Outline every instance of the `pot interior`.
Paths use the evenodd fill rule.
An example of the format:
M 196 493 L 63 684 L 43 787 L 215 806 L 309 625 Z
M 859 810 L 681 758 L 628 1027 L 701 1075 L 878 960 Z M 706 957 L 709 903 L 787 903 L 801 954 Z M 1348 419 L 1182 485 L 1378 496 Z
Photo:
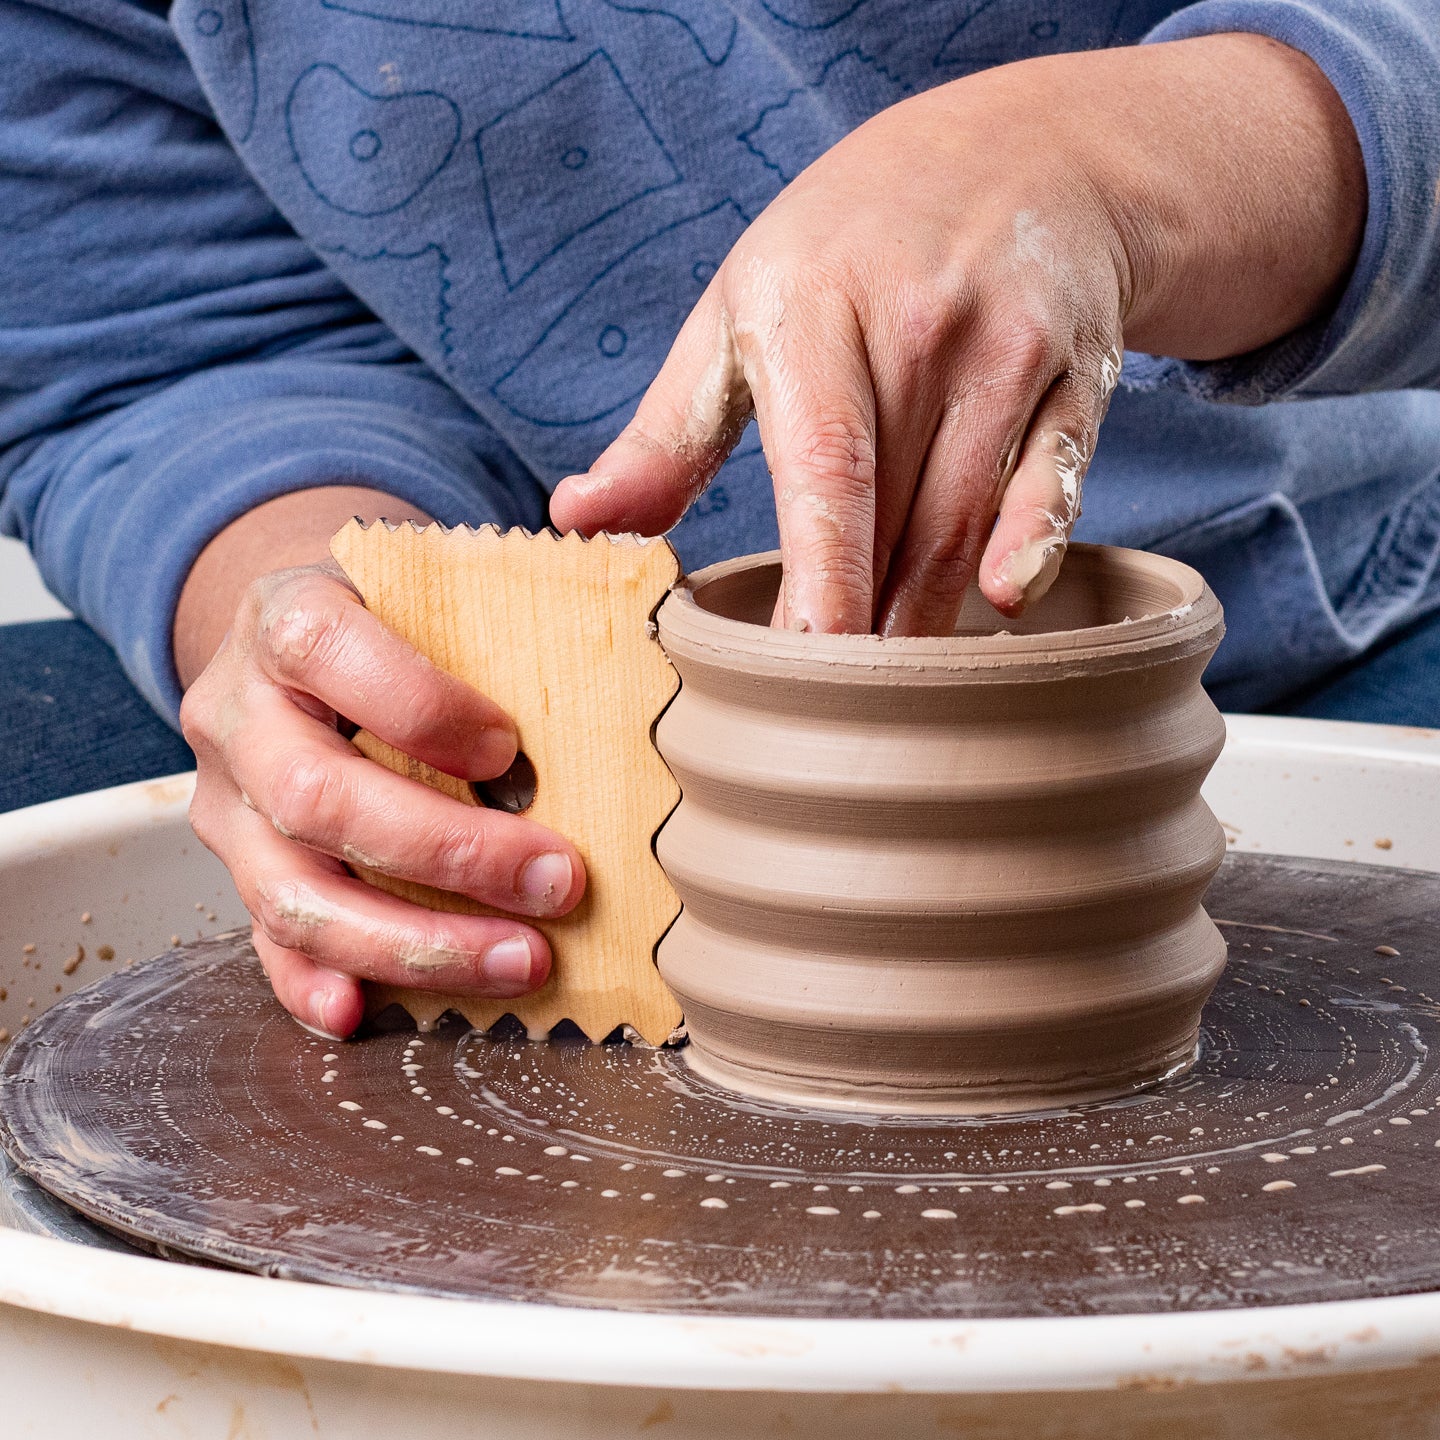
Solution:
M 1199 598 L 1194 573 L 1166 558 L 1116 547 L 1075 546 L 1050 591 L 1019 618 L 1006 618 L 993 608 L 974 585 L 968 590 L 954 634 L 961 636 L 1061 633 L 1112 625 L 1173 611 Z M 778 559 L 768 558 L 694 587 L 695 602 L 705 611 L 739 623 L 769 626 L 779 588 L 782 570 Z

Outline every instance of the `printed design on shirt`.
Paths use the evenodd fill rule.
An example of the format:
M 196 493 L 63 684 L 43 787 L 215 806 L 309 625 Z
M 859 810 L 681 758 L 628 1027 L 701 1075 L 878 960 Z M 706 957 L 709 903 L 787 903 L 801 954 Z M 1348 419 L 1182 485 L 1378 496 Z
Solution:
M 758 436 L 758 429 L 753 419 L 712 483 L 702 492 L 670 535 L 683 557 L 706 531 L 717 534 L 722 553 L 732 553 L 737 532 L 745 537 L 744 548 L 754 552 L 778 548 L 779 538 L 768 468 Z
M 258 70 L 247 0 L 208 0 L 192 10 L 187 26 L 197 61 L 204 64 L 207 75 L 215 83 L 231 92 L 227 99 L 234 120 L 233 135 L 236 144 L 244 144 L 251 138 L 256 120 L 258 99 Z
M 450 29 L 534 40 L 573 41 L 575 37 L 565 21 L 558 0 L 319 0 L 324 8 L 403 25 L 435 29 Z
M 708 63 L 714 68 L 724 64 L 732 50 L 738 31 L 738 20 L 732 11 L 716 0 L 658 0 L 652 4 L 626 3 L 622 0 L 605 0 L 615 10 L 638 15 L 660 17 L 677 23 L 687 32 Z
M 686 317 L 749 222 L 737 204 L 730 200 L 674 223 L 642 241 L 604 270 L 561 312 L 519 362 L 493 385 L 490 392 L 510 414 L 539 426 L 570 427 L 595 423 L 644 393 Z
M 1109 35 L 1096 45 L 1108 47 L 1138 44 L 1146 34 L 1177 10 L 1176 0 L 1122 0 L 1112 22 Z
M 787 27 L 805 30 L 822 30 L 830 28 L 851 16 L 869 0 L 760 0 L 762 7 L 776 20 Z
M 336 269 L 345 271 L 356 292 L 363 297 L 370 293 L 369 276 L 356 274 L 354 267 L 362 265 L 379 275 L 374 293 L 399 302 L 387 307 L 392 328 L 431 363 L 436 364 L 435 348 L 443 359 L 442 369 L 449 370 L 455 347 L 450 321 L 450 256 L 440 245 L 431 243 L 410 251 L 385 248 L 366 253 L 343 246 L 324 247 L 319 253 L 337 260 Z M 434 295 L 428 307 L 421 296 Z M 425 278 L 425 271 L 433 267 L 433 278 Z M 413 309 L 414 324 L 406 324 Z M 433 348 L 424 342 L 433 338 Z
M 938 69 L 966 65 L 978 68 L 1012 61 L 1018 58 L 1096 48 L 1109 44 L 1123 3 L 1080 5 L 1068 0 L 973 0 L 963 17 L 946 38 L 933 62 Z
M 910 94 L 911 87 L 860 50 L 852 47 L 827 63 L 814 84 L 793 89 L 781 100 L 764 108 L 755 123 L 736 137 L 788 184 L 846 130 L 859 123 L 859 111 L 867 118 Z
M 682 174 L 606 51 L 599 50 L 480 129 L 475 139 L 488 215 L 500 268 L 511 291 L 578 236 L 643 197 L 681 183 Z
M 446 95 L 426 90 L 375 96 L 330 64 L 315 64 L 306 69 L 294 84 L 285 105 L 286 128 L 293 156 L 309 189 L 328 206 L 351 215 L 374 216 L 397 211 L 414 200 L 447 164 L 460 140 L 460 109 Z

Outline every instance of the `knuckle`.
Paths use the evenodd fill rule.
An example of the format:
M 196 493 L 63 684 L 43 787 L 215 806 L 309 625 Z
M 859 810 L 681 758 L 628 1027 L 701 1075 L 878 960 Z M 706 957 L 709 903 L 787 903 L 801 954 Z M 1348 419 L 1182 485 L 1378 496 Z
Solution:
M 478 876 L 491 857 L 491 838 L 485 824 L 473 823 L 465 826 L 446 826 L 436 839 L 433 848 L 436 859 L 436 866 L 443 888 L 458 890 L 473 887 Z
M 999 322 L 994 344 L 996 362 L 992 369 L 993 373 L 1018 383 L 1028 382 L 1039 372 L 1052 368 L 1057 346 L 1054 328 L 1048 317 L 1037 309 L 1020 309 L 1010 313 Z
M 874 579 L 869 566 L 846 551 L 834 547 L 827 553 L 822 552 L 818 557 L 816 577 L 828 585 L 846 593 L 872 598 Z
M 284 949 L 306 952 L 313 947 L 315 932 L 332 919 L 329 909 L 308 887 L 299 881 L 283 879 L 271 882 L 257 881 L 247 907 L 252 917 L 272 942 Z
M 974 564 L 977 545 L 977 531 L 968 525 L 939 532 L 930 537 L 916 567 L 917 576 L 925 583 L 933 587 L 941 587 L 948 595 L 950 586 L 963 587 Z
M 1059 425 L 1043 430 L 1032 442 L 1039 467 L 1037 474 L 1048 488 L 1058 484 L 1064 489 L 1073 489 L 1078 492 L 1088 470 L 1095 444 L 1095 428 L 1083 422 L 1077 421 L 1069 426 Z M 1015 498 L 1022 501 L 1030 497 L 1022 494 Z
M 270 819 L 275 828 L 288 839 L 303 835 L 325 840 L 343 832 L 352 807 L 349 782 L 343 767 L 328 758 L 309 751 L 301 751 L 289 756 L 278 766 Z
M 916 573 L 907 587 L 907 597 L 913 607 L 931 612 L 942 610 L 950 614 L 957 608 L 971 578 L 971 571 L 956 565 L 945 566 L 936 564 L 924 568 Z
M 197 754 L 206 746 L 223 744 L 225 728 L 223 720 L 226 713 L 227 700 L 234 692 L 212 664 L 190 686 L 182 698 L 178 716 L 182 736 Z
M 824 481 L 828 490 L 839 486 L 842 494 L 861 495 L 873 490 L 876 471 L 875 445 L 868 428 L 855 415 L 842 411 L 830 411 L 817 414 L 802 431 L 794 450 L 795 461 L 802 470 Z
M 1006 508 L 1008 518 L 1012 521 L 1021 521 L 1025 529 L 1048 534 L 1068 531 L 1070 521 L 1049 505 L 1039 500 L 1022 500 Z
M 938 304 L 932 290 L 908 284 L 898 294 L 895 301 L 896 323 L 906 354 L 930 355 L 941 349 L 953 324 L 954 311 L 951 306 Z
M 235 620 L 239 629 L 243 632 L 253 629 L 262 613 L 275 587 L 273 577 L 263 576 L 248 583 L 242 591 L 236 610 Z
M 723 272 L 727 299 L 757 318 L 764 318 L 773 308 L 777 311 L 798 292 L 806 266 L 805 260 L 792 244 L 759 244 L 748 234 L 738 242 L 726 260 Z
M 322 666 L 333 659 L 349 641 L 350 627 L 346 608 L 332 596 L 317 594 L 314 587 L 307 587 L 299 593 L 287 587 L 272 597 L 261 614 L 259 630 L 264 644 L 277 669 L 287 677 L 295 677 L 316 666 Z
M 193 832 L 207 849 L 216 852 L 220 829 L 214 805 L 197 790 L 188 807 L 188 821 Z
M 778 346 L 787 326 L 793 324 L 797 315 L 813 312 L 816 295 L 843 295 L 852 288 L 853 278 L 847 261 L 827 247 L 808 238 L 790 237 L 763 247 L 738 245 L 727 259 L 722 274 L 724 308 L 733 319 L 735 341 L 742 354 L 760 362 Z
M 1113 365 L 1117 370 L 1123 357 L 1123 348 L 1114 317 L 1107 318 L 1092 311 L 1078 316 L 1073 328 L 1073 345 L 1075 352 L 1084 362 L 1087 369 L 1097 370 L 1106 365 Z
M 182 736 L 193 749 L 208 736 L 210 725 L 210 708 L 201 690 L 201 682 L 197 680 L 183 696 L 179 712 L 179 720 Z

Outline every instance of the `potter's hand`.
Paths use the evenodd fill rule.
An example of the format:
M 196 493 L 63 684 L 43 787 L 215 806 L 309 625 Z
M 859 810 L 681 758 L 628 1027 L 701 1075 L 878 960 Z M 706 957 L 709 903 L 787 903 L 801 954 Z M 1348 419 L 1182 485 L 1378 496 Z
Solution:
M 437 669 L 368 613 L 334 565 L 316 564 L 265 575 L 243 591 L 228 634 L 186 694 L 181 719 L 199 768 L 191 819 L 199 838 L 227 864 L 254 923 L 254 943 L 280 1001 L 301 1022 L 337 1038 L 350 1034 L 362 1018 L 361 979 L 485 996 L 517 997 L 545 982 L 551 959 L 542 934 L 516 919 L 439 913 L 381 892 L 348 873 L 346 860 L 398 878 L 456 891 L 517 916 L 561 915 L 577 904 L 586 882 L 580 857 L 566 840 L 521 817 L 464 804 L 363 758 L 336 729 L 340 715 L 415 758 L 468 781 L 504 774 L 517 753 L 514 725 L 505 713 L 470 687 Z M 327 513 L 316 530 L 327 536 L 339 523 Z
M 1120 365 L 1122 335 L 1133 347 L 1200 360 L 1248 351 L 1295 328 L 1331 301 L 1358 247 L 1366 188 L 1357 142 L 1339 98 L 1310 59 L 1257 35 L 1224 35 L 1179 43 L 1056 56 L 988 70 L 902 102 L 860 127 L 802 173 L 749 228 L 715 275 L 630 424 L 587 473 L 557 488 L 551 514 L 560 528 L 661 531 L 675 523 L 712 477 L 754 412 L 772 474 L 785 574 L 776 623 L 817 631 L 949 632 L 971 579 L 1000 611 L 1016 614 L 1051 584 L 1079 509 L 1080 487 Z

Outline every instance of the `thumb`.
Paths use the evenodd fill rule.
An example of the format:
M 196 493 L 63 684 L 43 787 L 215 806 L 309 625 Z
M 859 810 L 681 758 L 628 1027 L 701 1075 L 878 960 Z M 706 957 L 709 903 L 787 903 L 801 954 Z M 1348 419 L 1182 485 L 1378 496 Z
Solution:
M 560 531 L 660 534 L 674 526 L 705 489 L 732 450 L 752 413 L 752 400 L 730 324 L 711 286 L 687 319 L 655 379 L 642 398 L 634 418 L 585 473 L 564 478 L 551 497 L 551 521 Z

